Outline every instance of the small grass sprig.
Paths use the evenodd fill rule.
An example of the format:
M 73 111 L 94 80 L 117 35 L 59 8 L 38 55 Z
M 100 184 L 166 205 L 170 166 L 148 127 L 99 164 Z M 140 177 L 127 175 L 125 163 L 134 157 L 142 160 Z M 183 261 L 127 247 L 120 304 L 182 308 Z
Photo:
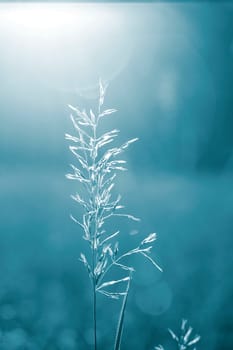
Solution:
M 193 328 L 189 326 L 188 328 L 187 325 L 187 320 L 183 319 L 181 323 L 181 330 L 180 335 L 176 335 L 171 329 L 168 329 L 169 332 L 172 338 L 176 343 L 177 349 L 180 350 L 197 350 L 197 348 L 195 346 L 193 349 L 193 345 L 197 344 L 200 340 L 201 337 L 199 335 L 195 335 L 194 338 L 190 339 Z M 154 347 L 155 350 L 165 350 L 162 345 L 159 345 Z
M 113 197 L 113 190 L 118 171 L 126 171 L 126 161 L 118 157 L 132 144 L 139 139 L 135 138 L 131 139 L 119 146 L 109 147 L 117 138 L 120 130 L 114 129 L 99 135 L 99 125 L 102 120 L 116 112 L 116 109 L 103 109 L 104 100 L 108 84 L 100 80 L 99 85 L 99 98 L 97 111 L 90 110 L 89 112 L 83 109 L 69 105 L 72 112 L 70 116 L 76 135 L 65 134 L 66 139 L 72 142 L 70 149 L 76 160 L 76 165 L 71 164 L 72 173 L 66 175 L 68 179 L 74 180 L 80 183 L 80 189 L 78 193 L 71 195 L 72 199 L 82 206 L 83 212 L 81 219 L 71 215 L 71 219 L 80 226 L 83 234 L 83 238 L 87 243 L 89 249 L 89 253 L 81 253 L 80 260 L 86 269 L 92 284 L 93 298 L 93 317 L 94 339 L 94 349 L 97 350 L 97 317 L 96 313 L 97 293 L 100 293 L 109 298 L 116 299 L 123 298 L 117 329 L 115 340 L 114 350 L 120 350 L 124 322 L 124 318 L 128 295 L 133 274 L 134 268 L 125 263 L 124 259 L 129 256 L 139 254 L 143 256 L 162 272 L 159 266 L 150 255 L 153 244 L 156 239 L 156 234 L 152 233 L 140 242 L 137 247 L 120 254 L 118 238 L 120 231 L 115 231 L 109 232 L 106 228 L 106 222 L 114 217 L 125 217 L 131 220 L 138 221 L 140 220 L 134 216 L 126 213 L 121 210 L 125 208 L 121 204 L 121 196 Z M 119 279 L 110 279 L 108 274 L 112 267 L 116 267 L 123 271 L 123 277 Z M 111 287 L 122 287 L 114 290 Z

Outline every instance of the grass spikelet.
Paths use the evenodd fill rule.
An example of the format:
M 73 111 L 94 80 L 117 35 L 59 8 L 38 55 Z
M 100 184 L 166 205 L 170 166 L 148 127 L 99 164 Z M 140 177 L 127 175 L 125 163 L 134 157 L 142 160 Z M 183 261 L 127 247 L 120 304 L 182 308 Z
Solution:
M 88 112 L 84 109 L 70 105 L 71 113 L 70 117 L 76 134 L 74 136 L 66 133 L 64 138 L 73 143 L 69 148 L 75 158 L 75 165 L 71 164 L 72 172 L 66 175 L 68 179 L 75 180 L 79 183 L 80 193 L 82 187 L 82 195 L 78 193 L 71 195 L 73 200 L 82 207 L 83 213 L 82 217 L 78 219 L 72 215 L 69 216 L 80 228 L 83 232 L 83 238 L 87 243 L 87 254 L 81 253 L 80 259 L 87 271 L 92 285 L 93 307 L 94 349 L 97 350 L 97 317 L 96 313 L 97 293 L 102 294 L 109 298 L 116 299 L 122 299 L 122 303 L 118 323 L 114 346 L 114 350 L 120 350 L 126 306 L 134 268 L 124 263 L 125 258 L 134 254 L 141 255 L 151 262 L 155 267 L 162 271 L 158 265 L 150 255 L 153 243 L 156 239 L 156 234 L 152 233 L 141 241 L 137 247 L 122 253 L 119 250 L 119 245 L 116 239 L 120 235 L 119 231 L 108 232 L 104 224 L 114 217 L 121 217 L 136 221 L 140 219 L 123 211 L 124 207 L 121 203 L 120 195 L 114 198 L 113 191 L 118 171 L 126 171 L 126 161 L 118 157 L 132 144 L 138 140 L 138 138 L 131 139 L 119 146 L 112 146 L 116 141 L 120 131 L 116 128 L 99 135 L 99 123 L 106 118 L 118 111 L 114 109 L 103 109 L 106 91 L 108 84 L 100 79 L 99 84 L 99 98 L 96 110 L 90 108 Z M 119 279 L 109 279 L 108 274 L 113 267 L 120 269 L 124 276 Z M 120 286 L 121 291 L 108 289 Z
M 191 334 L 193 330 L 193 328 L 189 326 L 188 328 L 187 325 L 187 320 L 183 319 L 181 323 L 181 331 L 179 335 L 177 335 L 172 331 L 174 330 L 168 329 L 168 331 L 175 342 L 178 350 L 197 350 L 196 348 L 192 348 L 192 346 L 196 344 L 200 341 L 201 337 L 199 335 L 195 335 L 193 339 L 190 339 Z M 154 346 L 154 350 L 166 350 L 160 345 L 155 347 Z

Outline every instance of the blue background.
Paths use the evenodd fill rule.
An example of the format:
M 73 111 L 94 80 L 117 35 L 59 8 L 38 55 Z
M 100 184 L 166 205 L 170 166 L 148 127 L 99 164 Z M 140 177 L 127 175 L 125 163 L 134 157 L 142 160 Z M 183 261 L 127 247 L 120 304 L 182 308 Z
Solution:
M 78 257 L 86 248 L 78 228 L 69 218 L 70 212 L 78 212 L 68 195 L 79 189 L 76 184 L 65 179 L 69 163 L 74 161 L 68 150 L 68 144 L 64 139 L 64 132 L 73 132 L 67 105 L 96 106 L 97 83 L 100 76 L 110 82 L 106 98 L 106 106 L 120 110 L 106 121 L 106 127 L 121 129 L 119 143 L 136 136 L 141 139 L 126 152 L 129 171 L 118 176 L 116 191 L 123 195 L 123 201 L 129 212 L 142 218 L 140 223 L 119 220 L 116 224 L 122 231 L 121 249 L 136 245 L 147 233 L 157 231 L 158 238 L 153 255 L 165 271 L 161 274 L 140 258 L 133 259 L 137 270 L 130 293 L 122 349 L 150 350 L 158 343 L 163 343 L 166 349 L 175 349 L 167 332 L 167 327 L 177 330 L 183 317 L 187 318 L 202 338 L 198 349 L 229 350 L 233 348 L 232 297 L 233 288 L 232 271 L 233 263 L 232 246 L 233 214 L 233 118 L 232 114 L 233 62 L 233 6 L 231 2 L 182 2 L 184 3 L 55 5 L 0 4 L 0 195 L 1 218 L 0 223 L 0 335 L 1 349 L 59 350 L 92 349 L 92 324 L 90 284 Z M 119 303 L 100 297 L 98 301 L 98 334 L 101 350 L 110 349 L 112 345 Z

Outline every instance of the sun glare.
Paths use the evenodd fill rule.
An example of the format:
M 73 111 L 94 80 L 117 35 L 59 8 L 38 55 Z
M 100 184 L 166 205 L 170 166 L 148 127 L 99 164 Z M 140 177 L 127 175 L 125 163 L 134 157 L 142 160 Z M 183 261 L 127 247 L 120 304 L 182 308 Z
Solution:
M 0 17 L 0 23 L 4 23 L 11 26 L 12 30 L 27 31 L 29 35 L 31 33 L 39 35 L 56 31 L 65 31 L 70 29 L 74 26 L 82 27 L 82 23 L 90 24 L 92 28 L 96 25 L 98 26 L 99 18 L 99 10 L 93 5 L 91 6 L 86 4 L 85 7 L 80 4 L 62 4 L 50 3 L 52 4 L 36 3 L 32 4 L 26 3 L 18 3 L 13 6 L 8 4 L 4 4 L 1 6 Z M 102 19 L 107 19 L 106 12 L 102 8 L 101 15 Z

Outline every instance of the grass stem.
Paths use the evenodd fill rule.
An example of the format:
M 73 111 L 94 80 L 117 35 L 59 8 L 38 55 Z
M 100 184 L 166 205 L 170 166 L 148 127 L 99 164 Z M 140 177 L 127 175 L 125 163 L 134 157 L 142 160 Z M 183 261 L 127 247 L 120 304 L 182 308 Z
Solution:
M 97 306 L 96 299 L 96 288 L 94 284 L 93 287 L 93 328 L 94 344 L 94 350 L 97 350 L 97 319 L 96 304 Z

